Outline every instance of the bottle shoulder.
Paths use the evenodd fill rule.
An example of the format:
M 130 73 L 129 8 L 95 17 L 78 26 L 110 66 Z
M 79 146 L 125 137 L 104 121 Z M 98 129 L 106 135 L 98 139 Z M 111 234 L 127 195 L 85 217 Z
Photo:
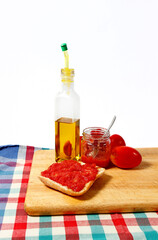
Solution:
M 61 91 L 56 95 L 55 102 L 55 119 L 60 119 L 58 118 L 65 117 L 75 119 L 79 119 L 80 117 L 80 98 L 78 94 L 74 91 L 69 92 L 71 93 L 66 93 L 65 91 Z

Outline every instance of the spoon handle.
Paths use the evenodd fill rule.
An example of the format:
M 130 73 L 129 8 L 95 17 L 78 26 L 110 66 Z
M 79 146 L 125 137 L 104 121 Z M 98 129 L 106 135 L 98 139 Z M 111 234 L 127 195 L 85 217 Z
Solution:
M 116 119 L 116 116 L 114 116 L 107 130 L 108 132 L 110 130 L 114 123 Z

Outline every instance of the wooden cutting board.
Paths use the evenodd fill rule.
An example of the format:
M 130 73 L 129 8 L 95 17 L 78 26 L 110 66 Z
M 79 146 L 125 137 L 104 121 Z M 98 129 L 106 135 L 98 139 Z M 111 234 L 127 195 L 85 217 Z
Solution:
M 54 161 L 54 150 L 39 150 L 35 152 L 32 165 L 25 202 L 25 211 L 30 215 L 52 215 L 75 214 L 100 213 L 129 212 L 158 211 L 158 148 L 141 148 L 137 150 L 142 154 L 143 160 L 139 166 L 130 170 L 125 170 L 112 166 L 108 168 L 103 176 L 95 182 L 87 193 L 79 197 L 72 197 L 47 187 L 38 179 L 40 172 L 48 168 Z

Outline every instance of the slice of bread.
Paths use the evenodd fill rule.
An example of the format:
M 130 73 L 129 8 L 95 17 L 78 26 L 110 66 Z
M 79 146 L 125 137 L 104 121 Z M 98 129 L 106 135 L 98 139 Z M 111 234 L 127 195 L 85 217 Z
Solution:
M 84 187 L 81 191 L 77 192 L 74 191 L 66 186 L 61 185 L 61 184 L 50 179 L 46 177 L 44 177 L 40 175 L 39 178 L 45 185 L 49 187 L 54 189 L 71 196 L 80 196 L 87 192 L 95 181 L 95 180 L 99 178 L 104 174 L 105 170 L 106 169 L 97 166 L 96 167 L 98 170 L 98 172 L 95 179 L 92 181 L 88 181 L 90 182 L 86 183 Z M 81 162 L 79 162 L 82 164 L 85 164 Z

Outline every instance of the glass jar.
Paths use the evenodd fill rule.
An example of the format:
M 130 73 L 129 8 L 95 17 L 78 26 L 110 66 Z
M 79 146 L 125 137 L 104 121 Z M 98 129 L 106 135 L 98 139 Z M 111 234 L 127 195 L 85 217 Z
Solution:
M 86 163 L 94 163 L 99 166 L 102 167 L 107 167 L 110 161 L 111 147 L 110 134 L 108 130 L 107 132 L 107 129 L 99 127 L 90 127 L 83 130 L 83 135 L 81 143 L 81 161 L 85 162 Z

